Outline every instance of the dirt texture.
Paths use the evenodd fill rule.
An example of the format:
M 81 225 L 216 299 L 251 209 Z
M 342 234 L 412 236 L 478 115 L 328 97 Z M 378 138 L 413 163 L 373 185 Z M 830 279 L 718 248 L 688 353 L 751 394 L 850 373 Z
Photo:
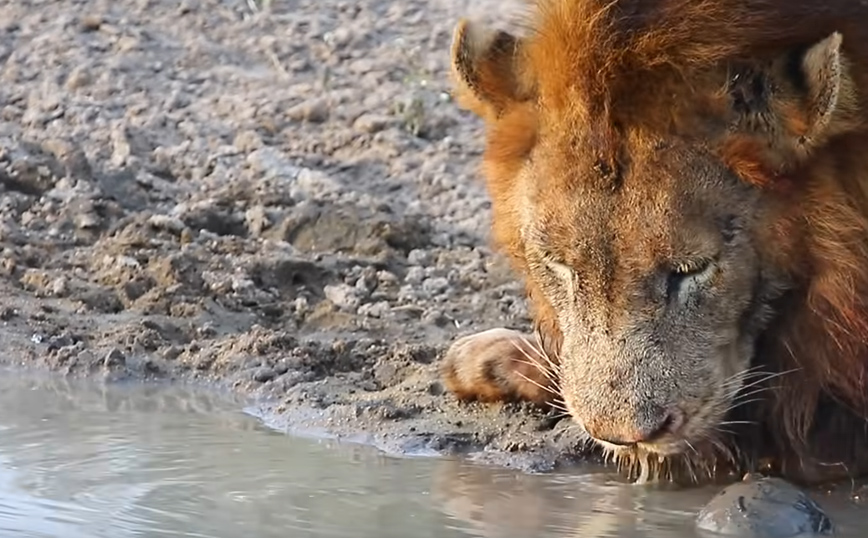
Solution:
M 227 386 L 256 400 L 255 412 L 274 427 L 352 437 L 401 453 L 459 453 L 528 470 L 545 470 L 577 458 L 577 433 L 568 421 L 526 406 L 459 404 L 438 382 L 437 364 L 449 343 L 459 336 L 496 326 L 529 327 L 522 290 L 503 260 L 489 249 L 489 203 L 478 169 L 482 146 L 481 123 L 450 101 L 448 72 L 451 32 L 458 17 L 468 15 L 510 27 L 519 11 L 500 1 L 183 0 L 24 0 L 0 5 L 0 343 L 5 363 L 110 379 L 157 379 Z

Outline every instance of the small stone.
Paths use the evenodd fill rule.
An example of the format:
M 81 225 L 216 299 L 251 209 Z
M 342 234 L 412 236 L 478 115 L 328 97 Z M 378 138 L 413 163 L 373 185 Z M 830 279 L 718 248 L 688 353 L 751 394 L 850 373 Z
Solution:
M 421 321 L 437 326 L 441 327 L 446 325 L 449 321 L 444 314 L 439 310 L 435 309 L 431 309 L 424 312 L 421 317 Z
M 309 301 L 305 297 L 301 296 L 295 299 L 293 303 L 293 307 L 297 315 L 303 315 L 307 313 L 310 309 Z
M 174 360 L 183 353 L 183 349 L 178 346 L 171 345 L 162 352 L 162 357 L 166 360 L 170 361 Z
M 207 322 L 202 325 L 196 329 L 197 335 L 201 338 L 212 338 L 217 335 L 217 331 L 211 322 Z
M 391 309 L 390 304 L 386 301 L 377 301 L 379 302 L 365 304 L 359 307 L 358 312 L 359 315 L 376 318 L 382 318 L 386 316 Z
M 383 130 L 393 122 L 393 119 L 388 116 L 368 113 L 360 115 L 354 122 L 353 126 L 356 130 L 367 133 L 373 134 Z
M 323 193 L 338 192 L 341 190 L 341 185 L 333 178 L 324 172 L 307 168 L 303 168 L 298 171 L 295 181 L 296 190 L 300 190 L 310 196 L 317 197 Z
M 431 260 L 431 256 L 429 252 L 421 249 L 414 249 L 409 252 L 407 256 L 408 262 L 412 265 L 424 266 L 429 264 Z
M 82 66 L 78 66 L 71 71 L 67 78 L 65 85 L 67 89 L 72 90 L 78 89 L 90 85 L 92 81 L 92 76 L 86 67 Z
M 59 277 L 52 281 L 49 288 L 51 292 L 54 296 L 61 297 L 67 294 L 68 288 L 68 279 L 65 277 Z
M 103 18 L 98 15 L 87 15 L 81 18 L 80 27 L 83 32 L 91 32 L 98 31 L 101 27 L 103 23 Z
M 362 273 L 355 282 L 355 287 L 361 295 L 368 297 L 376 288 L 378 284 L 377 271 L 371 267 L 366 267 L 362 272 Z
M 385 286 L 394 285 L 398 283 L 398 277 L 393 273 L 389 271 L 385 270 L 381 270 L 377 272 L 377 277 L 381 286 Z
M 350 43 L 353 37 L 352 31 L 347 26 L 343 26 L 325 34 L 324 33 L 323 39 L 329 46 L 336 48 L 343 47 Z
M 753 536 L 767 538 L 788 538 L 807 535 L 829 535 L 834 533 L 831 521 L 819 505 L 800 489 L 779 478 L 762 477 L 757 479 L 752 478 L 729 486 L 710 501 L 701 511 L 697 519 L 697 525 L 699 529 L 727 536 Z
M 154 228 L 164 230 L 176 234 L 180 234 L 186 227 L 183 221 L 179 218 L 167 215 L 153 215 L 148 220 L 148 224 Z
M 265 383 L 270 381 L 277 377 L 277 374 L 275 370 L 270 368 L 259 368 L 253 372 L 253 380 L 260 383 Z
M 327 120 L 330 115 L 330 108 L 328 102 L 325 98 L 314 98 L 302 102 L 286 110 L 286 115 L 289 119 L 297 121 L 305 121 L 313 123 L 321 123 Z
M 111 368 L 120 367 L 125 365 L 125 356 L 118 348 L 114 348 L 108 352 L 103 361 L 103 365 L 107 368 Z
M 234 139 L 233 144 L 239 151 L 248 153 L 260 148 L 263 146 L 263 142 L 260 136 L 254 130 L 244 130 L 237 134 Z
M 80 213 L 75 216 L 73 220 L 76 228 L 83 230 L 90 230 L 98 228 L 101 222 L 101 220 L 99 216 L 92 212 Z
M 122 126 L 116 126 L 111 132 L 111 138 L 113 151 L 112 152 L 111 161 L 114 166 L 119 167 L 124 165 L 132 154 L 132 147 L 125 128 Z
M 255 205 L 247 210 L 245 213 L 245 222 L 250 233 L 255 236 L 261 235 L 263 231 L 269 228 L 272 224 L 263 205 Z
M 358 292 L 355 288 L 346 284 L 339 284 L 337 285 L 325 285 L 324 290 L 326 298 L 341 309 L 352 310 L 358 308 L 361 303 L 361 297 L 359 297 Z
M 444 277 L 431 277 L 426 279 L 422 283 L 422 289 L 429 294 L 440 294 L 446 291 L 449 287 L 449 281 Z
M 12 319 L 18 315 L 18 311 L 11 307 L 2 307 L 0 310 L 0 321 L 8 321 Z
M 255 288 L 255 285 L 253 281 L 247 278 L 240 276 L 233 276 L 230 281 L 231 283 L 230 285 L 232 290 L 236 292 L 242 292 L 251 290 Z
M 92 168 L 84 151 L 79 145 L 65 139 L 53 138 L 43 142 L 42 147 L 56 158 L 58 163 L 62 166 L 64 174 L 69 177 L 79 179 L 88 179 L 92 177 Z M 58 188 L 63 182 L 62 178 L 57 184 Z M 70 183 L 69 187 L 73 187 Z
M 420 284 L 424 280 L 425 276 L 423 268 L 418 266 L 414 266 L 409 268 L 406 274 L 404 279 L 405 283 L 410 284 Z

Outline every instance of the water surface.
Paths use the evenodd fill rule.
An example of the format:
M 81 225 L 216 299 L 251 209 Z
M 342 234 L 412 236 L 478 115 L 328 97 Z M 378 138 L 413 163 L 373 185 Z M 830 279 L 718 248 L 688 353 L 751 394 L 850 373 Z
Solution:
M 269 430 L 241 411 L 241 404 L 203 390 L 162 386 L 103 386 L 93 383 L 4 372 L 0 376 L 0 536 L 75 538 L 168 537 L 268 538 L 273 537 L 421 537 L 574 538 L 630 537 L 665 538 L 696 537 L 692 518 L 714 490 L 666 491 L 624 485 L 607 473 L 576 472 L 564 474 L 530 475 L 438 458 L 393 458 L 366 447 L 291 437 Z M 858 507 L 842 496 L 818 499 L 831 513 L 843 536 L 861 536 L 860 528 L 868 521 L 868 507 Z

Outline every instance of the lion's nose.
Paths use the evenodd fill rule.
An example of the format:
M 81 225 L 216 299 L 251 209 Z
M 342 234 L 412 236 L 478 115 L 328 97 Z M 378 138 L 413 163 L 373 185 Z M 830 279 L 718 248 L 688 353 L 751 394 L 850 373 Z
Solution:
M 653 412 L 644 413 L 627 421 L 613 419 L 609 417 L 591 420 L 584 422 L 584 427 L 588 434 L 595 439 L 614 445 L 623 446 L 628 446 L 640 443 L 651 443 L 670 433 L 677 431 L 683 423 L 683 416 L 679 410 L 673 409 L 656 408 Z

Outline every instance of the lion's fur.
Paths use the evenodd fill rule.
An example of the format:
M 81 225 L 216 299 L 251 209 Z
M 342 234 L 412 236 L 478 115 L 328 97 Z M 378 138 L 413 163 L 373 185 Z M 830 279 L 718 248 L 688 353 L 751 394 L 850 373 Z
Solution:
M 578 141 L 596 155 L 601 181 L 610 181 L 617 190 L 621 126 L 627 124 L 667 133 L 698 133 L 704 119 L 697 111 L 724 106 L 714 95 L 692 92 L 692 84 L 722 64 L 735 65 L 812 44 L 838 31 L 846 72 L 831 134 L 800 151 L 782 146 L 770 157 L 765 141 L 749 135 L 729 135 L 717 150 L 721 159 L 744 180 L 780 200 L 782 210 L 770 216 L 763 239 L 770 261 L 787 272 L 796 284 L 770 327 L 760 339 L 755 360 L 776 371 L 798 370 L 776 378 L 769 403 L 753 408 L 753 418 L 766 426 L 759 439 L 792 465 L 828 457 L 854 469 L 868 460 L 868 225 L 868 103 L 864 103 L 868 81 L 868 3 L 855 0 L 540 0 L 533 2 L 522 47 L 501 35 L 497 46 L 510 49 L 501 61 L 510 62 L 508 80 L 485 71 L 476 73 L 474 92 L 459 93 L 459 102 L 485 119 L 487 131 L 484 171 L 494 203 L 493 233 L 496 241 L 513 260 L 520 273 L 528 272 L 517 223 L 523 194 L 514 190 L 513 181 L 540 134 L 541 117 L 546 116 L 548 128 L 566 131 L 579 124 L 590 135 Z M 554 312 L 530 280 L 528 290 L 538 327 L 557 345 L 558 335 Z M 784 102 L 779 109 L 780 132 L 805 136 L 809 120 L 795 102 Z M 709 131 L 712 141 L 721 141 L 719 131 Z M 499 99 L 479 100 L 480 92 Z

